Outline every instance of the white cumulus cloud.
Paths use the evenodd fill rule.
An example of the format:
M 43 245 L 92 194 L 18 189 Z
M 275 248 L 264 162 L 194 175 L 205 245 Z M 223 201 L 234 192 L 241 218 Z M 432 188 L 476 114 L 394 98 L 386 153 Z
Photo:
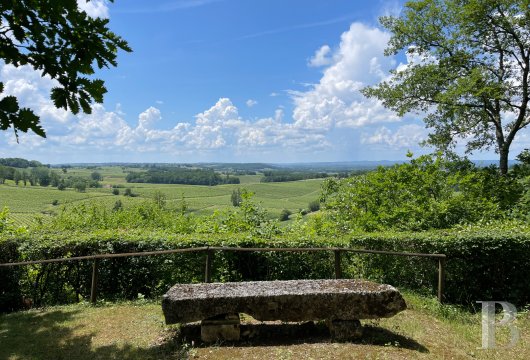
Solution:
M 258 102 L 256 100 L 252 99 L 248 99 L 246 102 L 247 107 L 251 108 L 252 107 L 258 104 Z
M 314 56 L 309 59 L 308 65 L 312 67 L 319 67 L 329 65 L 333 62 L 333 59 L 329 56 L 331 52 L 331 48 L 327 45 L 323 45 L 322 47 L 315 52 Z
M 377 83 L 385 77 L 385 69 L 390 68 L 394 60 L 383 55 L 384 50 L 391 35 L 379 29 L 370 27 L 360 23 L 353 23 L 348 31 L 342 34 L 339 48 L 331 55 L 329 47 L 321 47 L 313 59 L 327 58 L 331 63 L 324 71 L 319 83 L 312 86 L 310 90 L 301 92 L 291 92 L 295 105 L 293 116 L 297 127 L 309 129 L 327 131 L 335 127 L 342 128 L 357 128 L 373 124 L 399 121 L 398 117 L 384 108 L 379 101 L 365 98 L 360 92 L 363 87 Z
M 363 144 L 378 147 L 384 146 L 394 148 L 409 147 L 424 139 L 425 130 L 418 125 L 407 125 L 394 129 L 399 118 L 385 109 L 378 101 L 364 98 L 359 89 L 385 79 L 387 69 L 395 65 L 394 59 L 382 56 L 390 35 L 381 30 L 355 22 L 342 34 L 339 46 L 333 48 L 327 45 L 318 48 L 308 65 L 323 67 L 321 78 L 318 83 L 305 86 L 302 91 L 289 91 L 295 105 L 292 114 L 286 114 L 280 104 L 270 116 L 255 118 L 242 117 L 237 106 L 228 98 L 222 97 L 208 108 L 188 119 L 173 119 L 156 107 L 162 101 L 157 101 L 140 113 L 129 118 L 118 105 L 113 110 L 95 103 L 92 114 L 74 115 L 67 111 L 56 109 L 49 97 L 50 90 L 56 82 L 27 66 L 16 68 L 10 65 L 0 64 L 0 80 L 5 84 L 5 93 L 17 96 L 23 106 L 31 107 L 39 115 L 48 135 L 46 140 L 31 134 L 20 136 L 25 149 L 39 150 L 41 154 L 61 153 L 70 156 L 69 161 L 84 161 L 83 157 L 75 160 L 75 154 L 117 154 L 114 161 L 124 161 L 118 156 L 127 155 L 131 161 L 141 161 L 143 154 L 151 154 L 149 158 L 160 162 L 178 155 L 195 162 L 200 154 L 213 154 L 216 159 L 244 157 L 250 160 L 253 153 L 263 159 L 264 153 L 282 161 L 292 153 L 298 159 L 307 158 L 306 154 L 338 149 L 341 145 L 333 138 L 339 133 L 344 137 L 350 135 Z M 7 149 L 14 153 L 22 148 L 12 138 L 5 134 Z M 94 11 L 107 5 L 106 1 L 93 1 Z M 242 104 L 250 108 L 257 104 L 257 100 L 249 99 Z M 269 95 L 273 97 L 281 95 L 274 92 Z
M 78 7 L 80 10 L 85 11 L 90 17 L 97 18 L 95 17 L 104 18 L 109 18 L 109 14 L 108 3 L 106 0 L 89 0 L 91 1 L 83 0 L 77 0 Z
M 425 128 L 416 124 L 409 124 L 399 127 L 397 130 L 393 131 L 384 126 L 382 126 L 376 130 L 372 135 L 364 135 L 361 139 L 362 144 L 378 144 L 387 146 L 393 149 L 402 149 L 406 148 L 417 147 L 420 142 L 426 139 L 427 135 L 427 132 Z

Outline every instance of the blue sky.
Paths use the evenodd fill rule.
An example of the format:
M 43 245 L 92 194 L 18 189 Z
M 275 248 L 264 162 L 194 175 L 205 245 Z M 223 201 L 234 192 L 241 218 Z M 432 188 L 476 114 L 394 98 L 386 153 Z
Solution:
M 79 5 L 92 16 L 110 17 L 110 29 L 127 39 L 134 53 L 119 53 L 118 67 L 101 71 L 96 75 L 105 80 L 108 91 L 104 104 L 95 106 L 93 115 L 75 115 L 54 108 L 48 98 L 53 81 L 28 68 L 17 68 L 0 64 L 0 79 L 5 83 L 6 93 L 17 95 L 22 103 L 39 112 L 49 137 L 44 140 L 32 135 L 22 135 L 18 145 L 11 131 L 1 134 L 0 157 L 25 157 L 49 163 L 76 162 L 290 162 L 404 159 L 408 149 L 418 154 L 430 151 L 417 145 L 428 134 L 421 121 L 412 115 L 400 119 L 375 101 L 363 98 L 359 91 L 364 86 L 374 84 L 388 76 L 388 70 L 408 61 L 404 56 L 386 57 L 382 54 L 390 35 L 378 26 L 378 16 L 399 13 L 402 3 L 398 1 L 306 0 L 117 0 L 113 3 L 95 0 L 87 4 L 80 0 Z M 483 153 L 474 158 L 496 158 L 495 154 Z

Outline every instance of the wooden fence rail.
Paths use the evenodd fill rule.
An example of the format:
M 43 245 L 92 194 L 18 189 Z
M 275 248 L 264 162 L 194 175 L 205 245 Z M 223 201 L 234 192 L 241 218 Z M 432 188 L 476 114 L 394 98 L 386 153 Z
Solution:
M 70 261 L 93 260 L 91 290 L 91 302 L 96 304 L 97 296 L 97 284 L 99 260 L 104 259 L 127 257 L 158 255 L 192 252 L 205 252 L 205 271 L 204 276 L 205 282 L 211 282 L 212 266 L 215 251 L 253 252 L 311 252 L 332 251 L 334 254 L 334 260 L 335 278 L 342 278 L 341 255 L 344 252 L 348 252 L 364 254 L 373 254 L 397 256 L 434 258 L 438 260 L 438 300 L 442 303 L 445 283 L 445 270 L 446 254 L 440 254 L 415 253 L 407 252 L 398 252 L 374 250 L 330 247 L 322 248 L 276 248 L 272 247 L 264 248 L 213 247 L 208 246 L 204 247 L 187 248 L 129 253 L 106 254 L 102 254 L 74 257 L 8 263 L 0 263 L 0 267 L 7 267 L 64 262 Z

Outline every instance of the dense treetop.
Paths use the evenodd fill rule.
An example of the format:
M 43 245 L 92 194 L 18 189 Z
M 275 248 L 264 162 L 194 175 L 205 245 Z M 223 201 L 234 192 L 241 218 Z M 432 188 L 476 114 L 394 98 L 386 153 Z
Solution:
M 134 183 L 177 184 L 200 185 L 206 185 L 210 186 L 224 184 L 239 184 L 240 182 L 239 178 L 227 175 L 223 176 L 213 170 L 207 169 L 198 169 L 176 168 L 171 167 L 167 168 L 153 168 L 143 172 L 135 171 L 129 173 L 126 177 L 127 182 Z
M 402 116 L 411 111 L 422 116 L 427 126 L 431 131 L 427 143 L 445 151 L 453 149 L 459 141 L 465 144 L 467 151 L 494 148 L 499 155 L 501 173 L 506 174 L 508 170 L 508 153 L 517 133 L 530 123 L 529 101 L 530 59 L 530 4 L 528 0 L 422 0 L 407 2 L 399 17 L 387 16 L 381 19 L 381 24 L 392 33 L 386 52 L 387 56 L 406 50 L 409 60 L 408 65 L 399 67 L 392 71 L 392 76 L 378 85 L 364 90 L 365 95 L 381 99 L 384 105 Z
M 35 160 L 28 160 L 21 158 L 0 158 L 0 165 L 8 166 L 18 168 L 38 167 L 43 166 L 43 164 Z

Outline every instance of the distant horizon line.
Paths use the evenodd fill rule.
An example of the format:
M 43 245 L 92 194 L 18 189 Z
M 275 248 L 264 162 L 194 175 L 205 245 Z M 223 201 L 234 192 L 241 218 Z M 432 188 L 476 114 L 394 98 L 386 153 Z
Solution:
M 404 163 L 410 160 L 389 160 L 385 159 L 383 160 L 358 160 L 336 161 L 324 161 L 302 162 L 262 162 L 258 161 L 254 162 L 221 161 L 206 161 L 184 162 L 157 162 L 141 161 L 137 162 L 123 161 L 95 162 L 75 162 L 53 163 L 44 163 L 42 164 L 58 166 L 59 165 L 143 165 L 148 164 L 171 165 L 191 165 L 195 164 L 199 165 L 218 164 L 251 164 L 274 165 L 278 165 L 282 166 L 289 165 L 311 165 L 316 164 L 320 165 L 325 164 L 347 164 L 370 163 Z M 499 159 L 468 159 L 474 163 L 498 163 Z M 519 163 L 519 161 L 515 159 L 509 159 L 508 163 Z

